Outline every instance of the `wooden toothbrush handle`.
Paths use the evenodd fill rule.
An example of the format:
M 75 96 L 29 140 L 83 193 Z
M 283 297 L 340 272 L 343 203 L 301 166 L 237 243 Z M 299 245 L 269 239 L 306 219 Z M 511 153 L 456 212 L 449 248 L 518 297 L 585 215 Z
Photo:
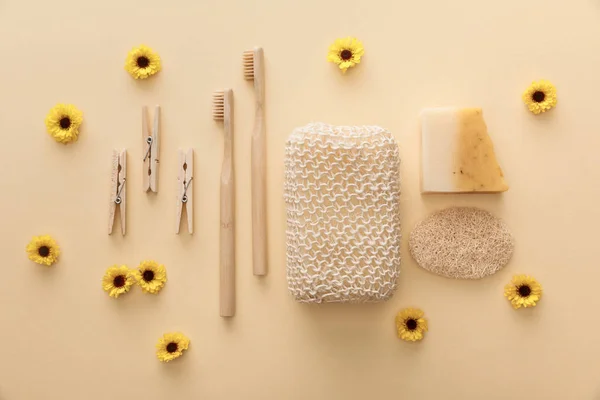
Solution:
M 267 226 L 266 193 L 266 143 L 264 119 L 264 114 L 262 102 L 258 101 L 256 107 L 255 125 L 251 145 L 251 181 L 252 215 L 252 239 L 253 271 L 254 275 L 262 276 L 267 274 Z
M 227 93 L 225 100 L 225 117 L 224 121 L 225 135 L 225 150 L 221 176 L 220 199 L 220 308 L 220 317 L 233 317 L 235 314 L 236 303 L 235 294 L 235 188 L 233 154 L 233 127 L 232 112 L 233 102 L 231 93 Z
M 223 175 L 221 181 L 220 232 L 220 315 L 223 317 L 231 317 L 235 315 L 235 238 L 234 215 L 234 181 L 232 175 L 227 176 Z

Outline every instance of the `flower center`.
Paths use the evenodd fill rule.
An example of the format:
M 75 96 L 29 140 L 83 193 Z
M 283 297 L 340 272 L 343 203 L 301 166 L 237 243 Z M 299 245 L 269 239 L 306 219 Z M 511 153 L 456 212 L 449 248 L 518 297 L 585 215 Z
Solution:
M 137 66 L 140 68 L 144 68 L 148 67 L 149 63 L 150 63 L 148 58 L 144 56 L 141 56 L 137 58 Z
M 46 257 L 50 254 L 50 250 L 48 246 L 40 246 L 38 250 L 38 254 L 42 257 Z
M 123 275 L 119 275 L 115 277 L 113 281 L 113 285 L 118 288 L 125 286 L 125 278 Z
M 352 58 L 352 52 L 349 50 L 345 49 L 340 53 L 340 57 L 345 61 L 348 60 Z
M 178 350 L 178 346 L 177 343 L 173 342 L 170 342 L 166 347 L 167 352 L 172 353 L 176 352 Z
M 408 330 L 413 331 L 417 328 L 417 322 L 416 320 L 411 318 L 406 321 L 406 326 Z
M 528 297 L 531 293 L 531 289 L 530 287 L 526 285 L 521 285 L 523 286 L 518 287 L 518 292 L 521 297 Z
M 61 128 L 64 129 L 68 129 L 71 125 L 71 121 L 69 117 L 62 117 L 59 122 Z
M 153 280 L 155 275 L 153 271 L 151 270 L 147 270 L 143 272 L 143 277 L 144 281 L 149 282 Z
M 546 96 L 544 92 L 541 91 L 537 91 L 533 93 L 532 98 L 534 101 L 539 103 L 544 101 L 544 100 Z

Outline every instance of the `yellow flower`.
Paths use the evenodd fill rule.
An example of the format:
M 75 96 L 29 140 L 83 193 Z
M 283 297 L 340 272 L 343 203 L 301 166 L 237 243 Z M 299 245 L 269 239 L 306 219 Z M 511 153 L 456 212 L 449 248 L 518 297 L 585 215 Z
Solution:
M 45 123 L 48 133 L 58 142 L 65 144 L 76 141 L 78 138 L 80 126 L 83 121 L 83 113 L 73 105 L 69 104 L 57 104 L 50 110 L 45 119 Z
M 120 266 L 114 265 L 106 270 L 102 280 L 102 287 L 111 297 L 118 298 L 120 295 L 128 292 L 135 282 L 133 272 L 125 265 Z
M 419 341 L 423 339 L 425 333 L 428 329 L 428 322 L 424 317 L 424 313 L 422 310 L 413 308 L 407 308 L 400 311 L 396 316 L 396 324 L 398 337 L 406 341 Z
M 505 286 L 504 294 L 511 303 L 514 309 L 532 307 L 536 306 L 542 295 L 542 286 L 535 278 L 525 275 L 515 275 L 512 279 L 510 283 Z
M 327 58 L 328 62 L 335 62 L 344 74 L 348 68 L 353 67 L 360 62 L 361 58 L 364 54 L 364 48 L 362 42 L 355 38 L 352 37 L 348 37 L 343 39 L 336 39 L 334 43 L 330 46 Z
M 159 55 L 150 48 L 144 45 L 139 46 L 134 48 L 128 53 L 125 64 L 125 69 L 134 79 L 145 79 L 157 73 L 161 70 L 161 60 Z
M 53 265 L 57 261 L 60 254 L 60 250 L 58 245 L 52 237 L 48 235 L 44 235 L 40 236 L 35 236 L 26 247 L 26 251 L 28 254 L 28 258 L 36 263 L 43 265 L 49 266 Z
M 166 333 L 161 337 L 156 345 L 156 352 L 158 359 L 162 362 L 168 362 L 177 358 L 183 354 L 183 351 L 188 349 L 190 341 L 186 336 L 178 332 L 173 333 Z
M 556 87 L 550 82 L 546 80 L 540 80 L 531 84 L 523 94 L 523 100 L 533 114 L 539 114 L 547 111 L 555 107 L 557 103 L 557 94 Z
M 149 293 L 156 294 L 164 287 L 167 280 L 166 270 L 164 266 L 154 261 L 149 260 L 147 261 L 143 261 L 138 267 L 138 269 L 133 272 L 138 284 L 144 292 Z

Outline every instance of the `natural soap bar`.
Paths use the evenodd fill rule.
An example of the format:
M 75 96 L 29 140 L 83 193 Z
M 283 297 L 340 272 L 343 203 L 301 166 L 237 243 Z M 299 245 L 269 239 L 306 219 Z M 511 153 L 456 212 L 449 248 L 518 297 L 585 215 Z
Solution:
M 493 143 L 488 134 L 481 108 L 433 108 L 423 110 L 421 114 L 421 189 L 422 193 L 496 193 L 508 190 L 508 186 L 505 181 L 502 170 L 496 158 Z

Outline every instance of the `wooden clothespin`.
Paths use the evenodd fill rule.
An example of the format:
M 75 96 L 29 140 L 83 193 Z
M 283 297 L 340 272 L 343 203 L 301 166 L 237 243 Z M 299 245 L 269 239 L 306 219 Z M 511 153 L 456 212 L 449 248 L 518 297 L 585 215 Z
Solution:
M 159 140 L 160 118 L 160 106 L 155 106 L 154 118 L 151 132 L 150 129 L 148 108 L 144 106 L 142 109 L 142 130 L 144 149 L 144 156 L 143 189 L 145 192 L 150 191 L 157 193 L 159 153 Z
M 191 186 L 193 178 L 193 149 L 184 150 L 179 148 L 178 155 L 178 173 L 177 196 L 177 208 L 176 233 L 179 235 L 182 216 L 182 212 L 184 208 L 186 209 L 188 233 L 193 234 L 193 191 Z
M 119 150 L 113 150 L 112 161 L 111 190 L 110 199 L 109 214 L 108 235 L 112 234 L 115 218 L 116 209 L 119 207 L 120 213 L 120 222 L 122 235 L 125 235 L 126 231 L 126 163 L 127 153 L 125 149 Z

